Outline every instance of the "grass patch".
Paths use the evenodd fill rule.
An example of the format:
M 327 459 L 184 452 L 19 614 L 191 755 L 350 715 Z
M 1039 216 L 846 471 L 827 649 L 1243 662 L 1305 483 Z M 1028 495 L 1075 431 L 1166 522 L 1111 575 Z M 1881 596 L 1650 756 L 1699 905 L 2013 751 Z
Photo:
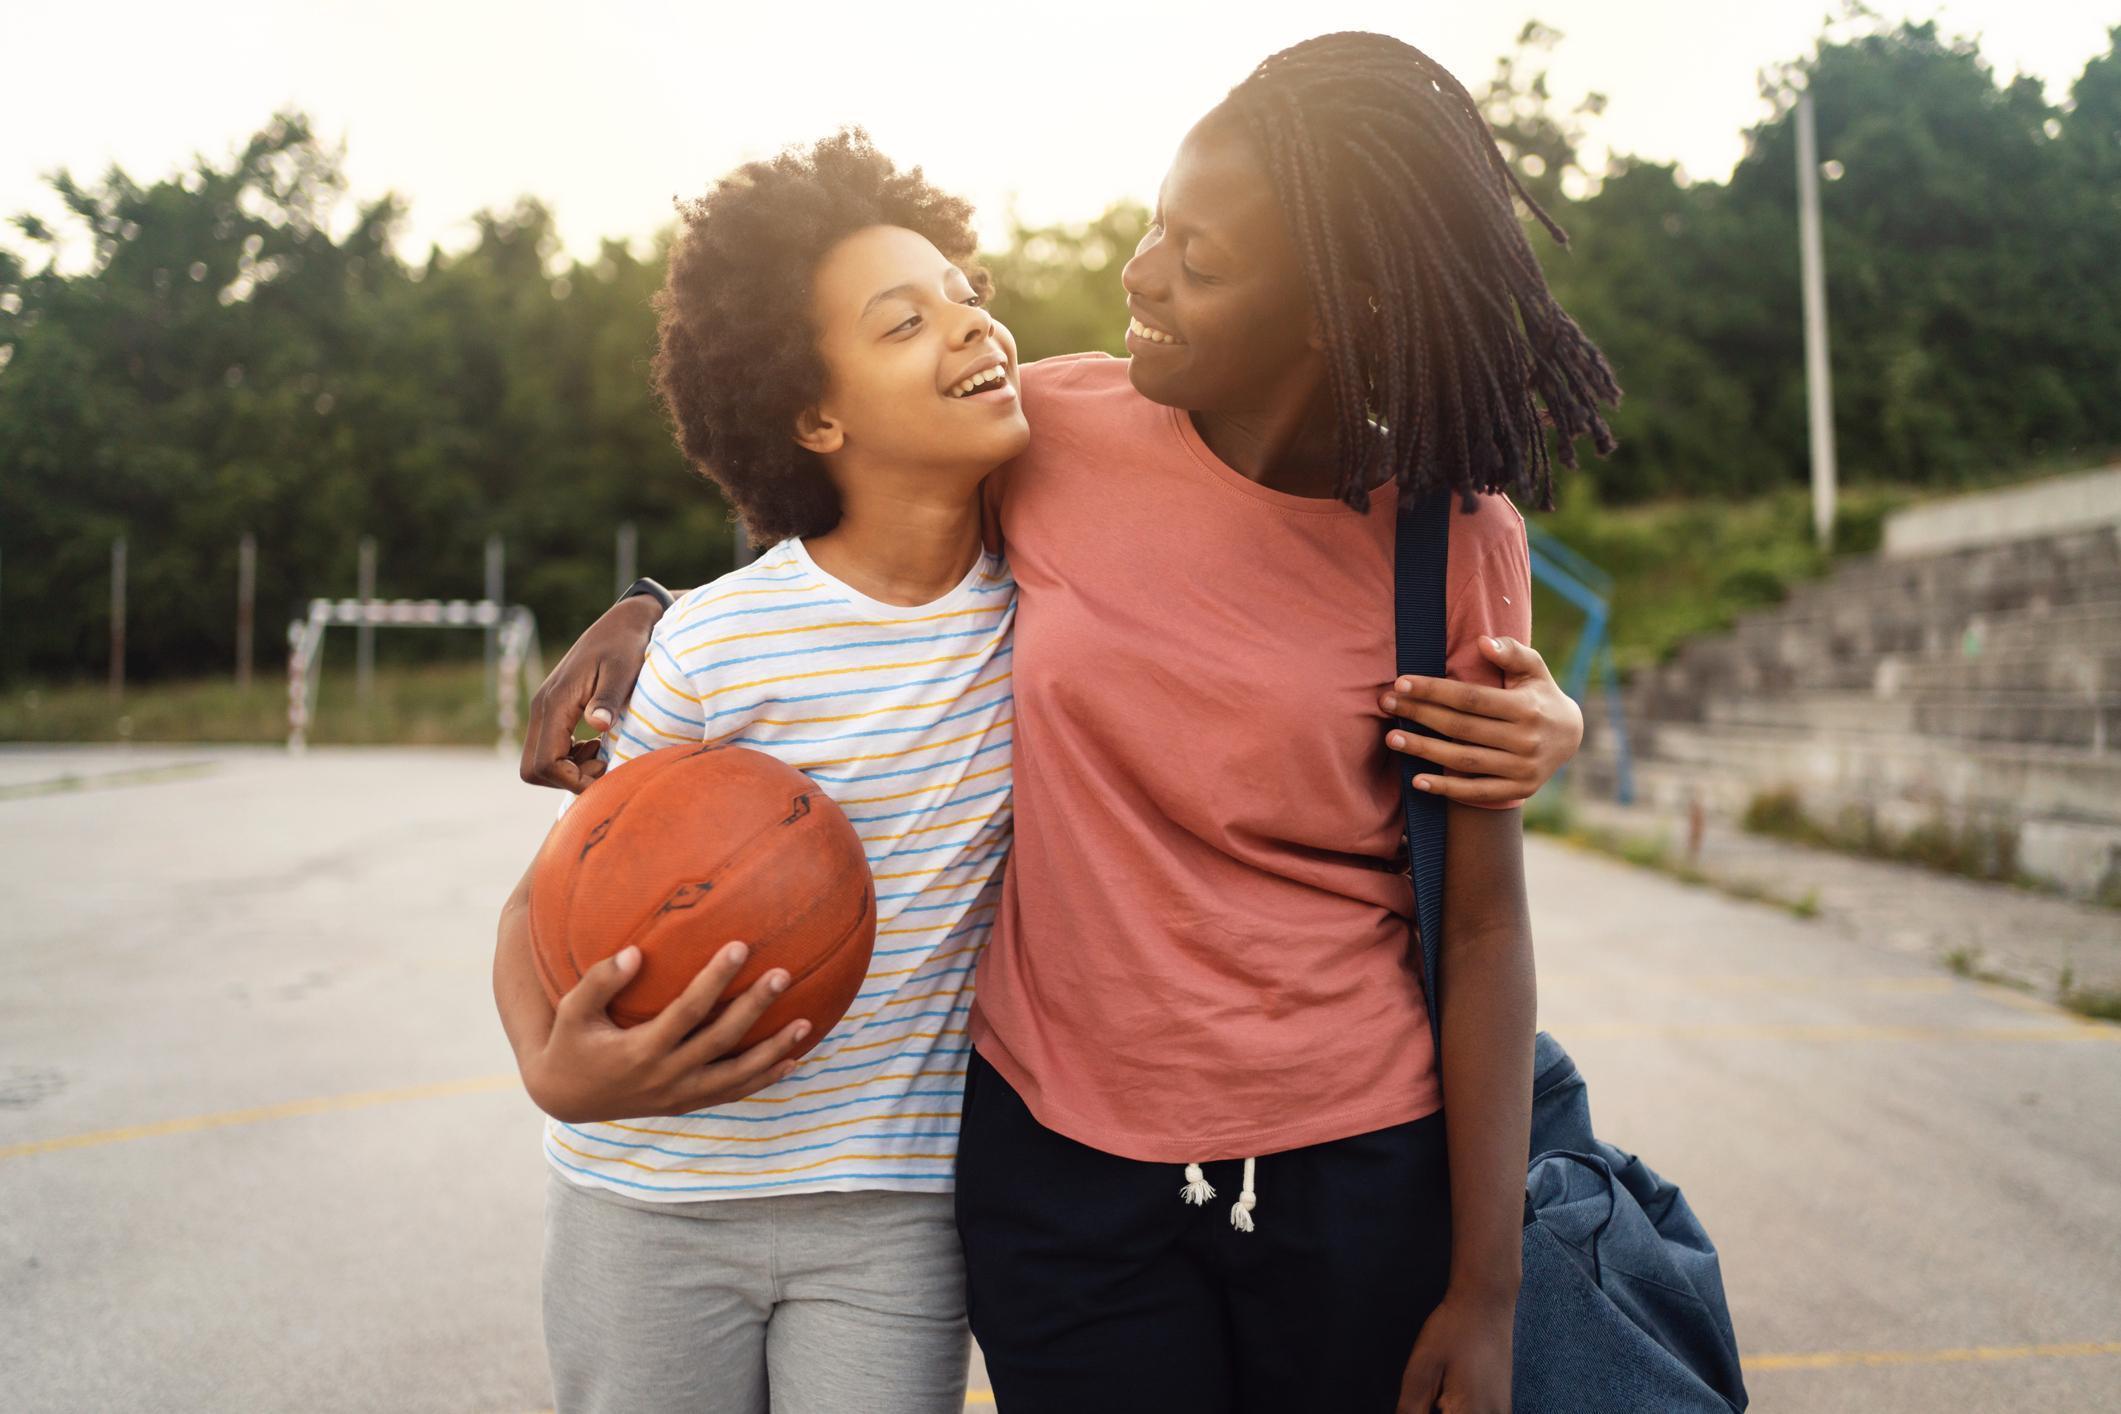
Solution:
M 1728 896 L 1778 907 L 1801 919 L 1817 918 L 1820 909 L 1816 889 L 1793 900 L 1751 880 L 1720 878 L 1676 857 L 1667 834 L 1624 831 L 1580 821 L 1567 796 L 1558 792 L 1552 799 L 1536 794 L 1525 810 L 1524 827 L 1528 831 L 1549 835 L 1572 845 L 1606 855 L 1694 886 L 1712 888 Z
M 1754 794 L 1740 820 L 1748 832 L 1799 843 L 1914 865 L 1983 882 L 1998 882 L 2052 895 L 2061 892 L 2055 886 L 2023 871 L 2017 861 L 2018 833 L 2014 825 L 1977 819 L 1953 821 L 1940 814 L 1911 829 L 1898 833 L 1885 829 L 1870 811 L 1853 805 L 1828 822 L 1808 810 L 1794 789 L 1777 788 Z
M 13 688 L 0 695 L 0 741 L 43 742 L 284 743 L 287 737 L 287 687 L 284 677 L 267 672 L 242 692 L 227 678 L 157 683 L 133 687 L 115 704 L 102 683 L 42 684 Z M 318 744 L 494 745 L 498 735 L 496 708 L 485 700 L 483 663 L 377 666 L 373 696 L 366 705 L 357 702 L 352 667 L 327 664 L 309 740 Z
M 2061 1005 L 2078 1014 L 2089 1018 L 2110 1021 L 2121 1021 L 2121 990 L 2067 988 L 2061 992 L 2059 999 Z
M 1884 519 L 1890 511 L 1924 498 L 1917 489 L 1889 486 L 1845 486 L 1839 493 L 1835 550 L 1823 553 L 1813 542 L 1809 488 L 1799 486 L 1748 500 L 1683 499 L 1612 508 L 1599 504 L 1588 478 L 1565 478 L 1557 488 L 1557 510 L 1536 517 L 1536 523 L 1611 575 L 1614 581 L 1608 628 L 1620 673 L 1666 660 L 1685 639 L 1726 629 L 1745 611 L 1780 602 L 1794 584 L 1826 575 L 1836 555 L 1872 552 L 1880 545 Z M 1573 650 L 1582 619 L 1578 610 L 1544 588 L 1535 588 L 1535 644 L 1558 672 Z

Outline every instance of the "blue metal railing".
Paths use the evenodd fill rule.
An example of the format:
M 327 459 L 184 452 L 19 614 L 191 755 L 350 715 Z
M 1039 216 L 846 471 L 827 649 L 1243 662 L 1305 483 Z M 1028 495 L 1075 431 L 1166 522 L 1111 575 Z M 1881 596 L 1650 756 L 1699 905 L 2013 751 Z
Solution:
M 1611 576 L 1538 526 L 1528 523 L 1529 553 L 1534 579 L 1579 608 L 1586 618 L 1560 685 L 1580 706 L 1584 704 L 1592 668 L 1599 669 L 1607 716 L 1615 739 L 1617 799 L 1623 804 L 1633 803 L 1632 765 L 1627 731 L 1607 629 L 1612 582 Z

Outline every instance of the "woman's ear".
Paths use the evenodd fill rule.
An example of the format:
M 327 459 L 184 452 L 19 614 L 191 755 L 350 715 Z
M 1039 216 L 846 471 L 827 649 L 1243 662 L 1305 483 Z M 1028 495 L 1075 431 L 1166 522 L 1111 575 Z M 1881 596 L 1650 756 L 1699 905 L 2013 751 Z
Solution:
M 1384 307 L 1374 283 L 1358 278 L 1350 281 L 1351 307 L 1357 320 L 1374 323 L 1383 317 Z M 1314 311 L 1310 320 L 1306 344 L 1315 352 L 1324 353 L 1328 347 L 1321 321 Z
M 825 415 L 820 407 L 810 407 L 798 414 L 794 430 L 794 440 L 809 451 L 821 455 L 828 455 L 838 452 L 844 443 L 844 435 L 838 424 Z

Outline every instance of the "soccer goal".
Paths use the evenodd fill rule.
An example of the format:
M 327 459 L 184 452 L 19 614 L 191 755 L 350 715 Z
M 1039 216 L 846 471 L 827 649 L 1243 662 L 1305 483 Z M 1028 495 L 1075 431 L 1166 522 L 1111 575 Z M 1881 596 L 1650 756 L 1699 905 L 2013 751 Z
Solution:
M 543 680 L 535 619 L 529 608 L 486 600 L 474 601 L 327 599 L 312 599 L 306 616 L 289 623 L 289 750 L 303 751 L 316 713 L 326 631 L 331 627 L 484 629 L 496 632 L 497 746 L 505 754 L 516 750 L 517 706 L 526 668 L 532 681 Z

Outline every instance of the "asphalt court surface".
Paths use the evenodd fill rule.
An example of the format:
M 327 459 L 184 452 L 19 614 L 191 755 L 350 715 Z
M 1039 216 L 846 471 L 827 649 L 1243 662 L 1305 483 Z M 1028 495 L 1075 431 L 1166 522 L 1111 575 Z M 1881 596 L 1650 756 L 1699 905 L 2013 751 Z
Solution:
M 534 1111 L 518 1092 L 487 986 L 494 914 L 554 808 L 491 752 L 36 749 L 0 749 L 0 961 L 0 1311 L 0 1385 L 12 1410 L 528 1411 L 548 1407 L 536 1296 L 543 1178 Z M 1600 1131 L 1680 1182 L 1719 1245 L 1756 1410 L 1872 1411 L 2121 1409 L 2121 1031 L 1791 918 L 1535 838 L 1527 842 L 1544 1025 L 1566 1043 L 1587 1074 Z

